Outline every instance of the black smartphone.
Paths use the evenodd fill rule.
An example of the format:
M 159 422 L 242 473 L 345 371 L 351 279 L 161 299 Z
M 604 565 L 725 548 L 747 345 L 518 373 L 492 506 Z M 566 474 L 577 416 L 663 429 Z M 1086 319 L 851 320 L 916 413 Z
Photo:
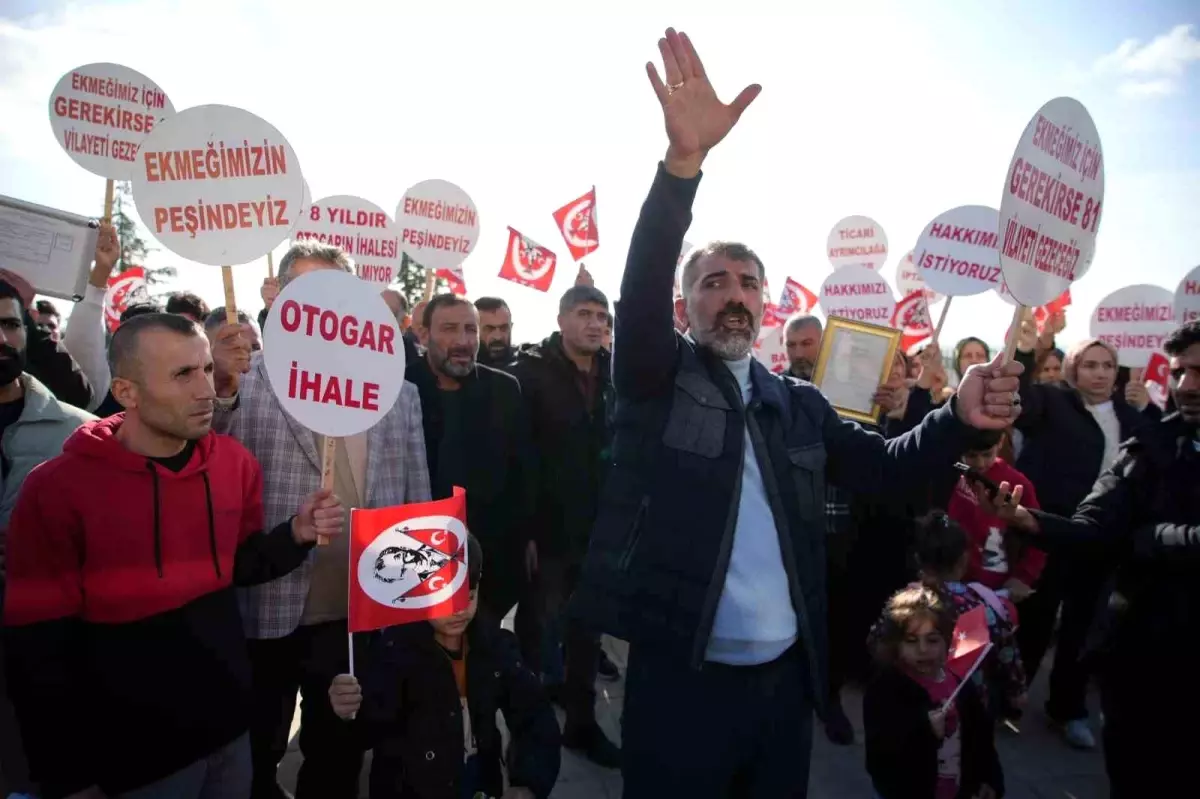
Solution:
M 969 481 L 981 485 L 987 490 L 993 501 L 996 501 L 1000 486 L 977 470 L 962 462 L 958 462 L 953 466 L 959 473 Z

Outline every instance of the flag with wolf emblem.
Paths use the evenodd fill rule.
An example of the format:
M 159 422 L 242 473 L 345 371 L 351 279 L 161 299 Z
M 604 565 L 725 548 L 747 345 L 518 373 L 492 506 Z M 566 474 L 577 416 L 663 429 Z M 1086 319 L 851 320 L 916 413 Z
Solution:
M 466 491 L 455 486 L 452 496 L 442 500 L 376 509 L 353 509 L 351 516 L 349 619 L 349 632 L 367 631 L 389 626 L 449 616 L 466 608 L 469 602 L 469 584 L 467 566 Z

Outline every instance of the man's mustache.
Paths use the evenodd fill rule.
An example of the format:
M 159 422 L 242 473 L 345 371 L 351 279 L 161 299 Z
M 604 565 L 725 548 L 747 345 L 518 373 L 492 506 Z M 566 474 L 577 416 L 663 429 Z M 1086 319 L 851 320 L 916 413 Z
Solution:
M 716 321 L 718 325 L 727 319 L 738 318 L 743 320 L 748 324 L 752 323 L 753 318 L 751 313 L 744 305 L 736 304 L 729 304 L 718 315 Z

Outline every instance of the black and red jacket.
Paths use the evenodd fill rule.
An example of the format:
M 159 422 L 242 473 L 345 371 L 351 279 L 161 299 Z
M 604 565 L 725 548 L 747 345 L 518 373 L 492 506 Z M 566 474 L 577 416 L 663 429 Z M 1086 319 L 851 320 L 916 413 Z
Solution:
M 25 481 L 7 531 L 8 581 L 4 612 L 5 646 L 11 698 L 17 711 L 33 775 L 41 782 L 45 799 L 54 799 L 97 784 L 109 796 L 159 780 L 237 738 L 247 730 L 250 687 L 249 661 L 234 588 L 279 578 L 303 562 L 309 548 L 295 543 L 288 522 L 263 535 L 262 475 L 256 459 L 235 439 L 212 433 L 197 441 L 187 466 L 176 472 L 125 448 L 114 436 L 125 418 L 120 415 L 84 425 L 67 440 L 62 454 L 36 468 Z

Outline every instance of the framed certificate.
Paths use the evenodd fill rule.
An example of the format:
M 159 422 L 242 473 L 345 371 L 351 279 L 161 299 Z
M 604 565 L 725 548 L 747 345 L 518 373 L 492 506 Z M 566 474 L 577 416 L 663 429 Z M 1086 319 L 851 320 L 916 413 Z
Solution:
M 814 372 L 813 381 L 840 416 L 847 419 L 872 424 L 877 423 L 881 408 L 873 399 L 878 387 L 887 381 L 902 334 L 900 330 L 872 324 L 853 321 L 838 317 L 830 317 L 823 335 L 821 348 Z

